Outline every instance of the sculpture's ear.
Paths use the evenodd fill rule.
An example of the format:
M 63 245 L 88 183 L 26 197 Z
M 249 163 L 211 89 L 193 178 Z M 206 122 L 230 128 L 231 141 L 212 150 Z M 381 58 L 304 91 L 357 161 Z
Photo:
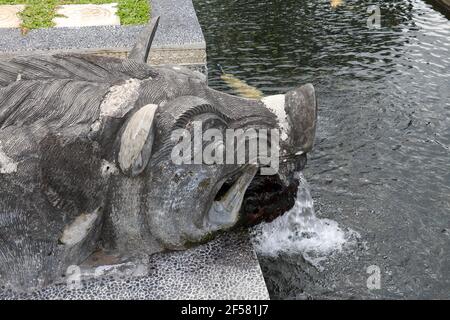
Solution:
M 155 132 L 155 115 L 158 105 L 150 104 L 143 107 L 133 114 L 127 124 L 122 134 L 120 144 L 120 148 L 118 156 L 118 160 L 120 167 L 123 172 L 132 176 L 139 175 L 145 168 L 150 160 Z
M 158 26 L 160 17 L 159 16 L 152 19 L 147 26 L 145 26 L 143 30 L 139 36 L 137 41 L 135 45 L 129 54 L 128 58 L 136 61 L 145 63 L 147 62 L 152 43 Z

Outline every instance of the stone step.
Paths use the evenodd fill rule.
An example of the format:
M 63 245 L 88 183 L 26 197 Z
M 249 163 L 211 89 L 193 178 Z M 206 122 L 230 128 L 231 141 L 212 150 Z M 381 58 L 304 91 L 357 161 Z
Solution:
M 74 4 L 70 5 L 62 5 L 57 8 L 56 13 L 58 16 L 53 19 L 56 27 L 84 27 L 93 26 L 116 25 L 120 25 L 120 19 L 117 14 L 118 8 L 118 3 L 111 3 L 109 4 L 82 4 L 78 5 Z
M 78 4 L 62 5 L 57 7 L 56 12 L 57 16 L 53 20 L 55 27 L 70 27 L 74 28 L 79 27 L 102 26 L 106 26 L 121 25 L 120 18 L 117 14 L 118 10 L 118 3 L 110 3 L 108 4 Z M 22 21 L 18 14 L 25 9 L 26 5 L 0 5 L 0 28 L 17 28 L 21 26 Z
M 21 25 L 21 20 L 19 16 L 18 15 L 21 11 L 25 9 L 25 5 L 0 5 L 0 28 L 17 28 Z

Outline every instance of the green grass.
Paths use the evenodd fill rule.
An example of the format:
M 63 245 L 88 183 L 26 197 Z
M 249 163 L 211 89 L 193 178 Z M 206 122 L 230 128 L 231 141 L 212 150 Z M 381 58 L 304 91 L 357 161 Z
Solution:
M 22 30 L 53 27 L 54 23 L 51 21 L 56 15 L 55 11 L 58 5 L 73 4 L 95 4 L 118 3 L 118 15 L 120 18 L 122 25 L 127 25 L 144 24 L 148 22 L 150 12 L 150 8 L 148 0 L 0 0 L 0 4 L 23 4 L 27 6 L 20 14 L 22 21 Z

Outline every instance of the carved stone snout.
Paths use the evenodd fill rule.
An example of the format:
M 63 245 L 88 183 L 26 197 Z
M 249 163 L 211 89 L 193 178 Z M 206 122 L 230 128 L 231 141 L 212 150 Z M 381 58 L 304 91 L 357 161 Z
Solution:
M 310 152 L 313 147 L 315 137 L 317 118 L 317 102 L 314 88 L 312 84 L 307 84 L 289 91 L 285 94 L 269 96 L 262 99 L 262 102 L 277 116 L 281 132 L 280 137 L 294 152 L 300 154 Z

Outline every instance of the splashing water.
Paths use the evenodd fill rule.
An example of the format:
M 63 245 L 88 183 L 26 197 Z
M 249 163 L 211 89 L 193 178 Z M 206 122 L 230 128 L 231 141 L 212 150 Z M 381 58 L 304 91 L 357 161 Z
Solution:
M 311 196 L 309 186 L 305 178 L 302 173 L 297 173 L 299 184 L 296 201 L 293 208 L 280 217 L 270 223 L 264 223 L 257 226 L 252 230 L 252 241 L 258 254 L 270 257 L 275 257 L 282 253 L 290 255 L 302 254 L 306 261 L 307 261 L 321 270 L 321 263 L 334 253 L 342 251 L 345 245 L 353 243 L 356 238 L 359 238 L 359 234 L 353 230 L 345 231 L 340 228 L 337 222 L 329 219 L 320 219 L 315 214 L 313 200 Z

